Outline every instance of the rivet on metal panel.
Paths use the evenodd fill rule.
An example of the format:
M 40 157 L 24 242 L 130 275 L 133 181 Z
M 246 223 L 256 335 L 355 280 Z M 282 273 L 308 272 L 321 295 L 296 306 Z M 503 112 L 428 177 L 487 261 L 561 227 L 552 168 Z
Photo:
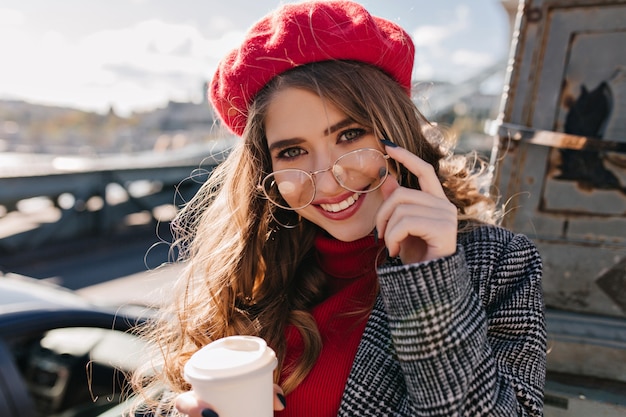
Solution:
M 543 14 L 540 8 L 530 8 L 526 13 L 526 18 L 528 22 L 535 23 L 541 20 Z

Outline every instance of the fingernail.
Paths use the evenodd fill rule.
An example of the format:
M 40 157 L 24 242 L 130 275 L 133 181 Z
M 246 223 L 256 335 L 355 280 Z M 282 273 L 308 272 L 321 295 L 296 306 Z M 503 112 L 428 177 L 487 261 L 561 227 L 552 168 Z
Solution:
M 377 230 L 378 229 L 374 228 L 373 232 L 375 243 L 377 244 L 379 239 Z
M 381 138 L 380 141 L 385 145 L 393 148 L 398 147 L 398 145 L 394 143 L 387 139 L 383 138 Z
M 283 407 L 286 407 L 286 401 L 285 396 L 280 393 L 276 393 L 277 397 L 281 403 Z
M 202 417 L 219 417 L 219 415 L 214 411 L 210 409 L 203 409 L 201 413 Z

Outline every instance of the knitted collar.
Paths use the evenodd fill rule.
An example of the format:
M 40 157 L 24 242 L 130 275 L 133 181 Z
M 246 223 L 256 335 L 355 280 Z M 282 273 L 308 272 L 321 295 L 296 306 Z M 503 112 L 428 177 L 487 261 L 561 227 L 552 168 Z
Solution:
M 317 262 L 322 270 L 331 277 L 338 279 L 352 279 L 360 277 L 375 270 L 376 263 L 376 259 L 381 253 L 384 246 L 382 241 L 376 242 L 373 235 L 369 235 L 355 241 L 349 242 L 340 241 L 330 236 L 324 232 L 319 232 L 316 237 L 314 243 L 316 251 Z

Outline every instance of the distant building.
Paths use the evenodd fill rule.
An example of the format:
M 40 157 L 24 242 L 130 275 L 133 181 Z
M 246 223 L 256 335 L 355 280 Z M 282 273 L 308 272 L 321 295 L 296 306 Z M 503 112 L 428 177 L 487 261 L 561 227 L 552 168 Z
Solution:
M 172 132 L 184 130 L 211 130 L 215 121 L 214 113 L 208 103 L 204 102 L 200 104 L 194 103 L 170 101 L 165 108 L 156 109 L 150 112 L 142 113 L 138 113 L 133 115 L 139 119 L 139 126 L 146 128 L 158 128 L 158 130 L 165 132 Z

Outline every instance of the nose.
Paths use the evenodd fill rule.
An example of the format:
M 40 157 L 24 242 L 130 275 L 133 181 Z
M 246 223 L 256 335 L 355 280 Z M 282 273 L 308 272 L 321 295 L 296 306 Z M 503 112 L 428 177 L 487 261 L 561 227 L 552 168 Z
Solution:
M 332 166 L 322 170 L 320 170 L 313 172 L 316 189 L 316 196 L 320 194 L 332 194 L 336 193 L 337 188 L 341 188 L 335 177 L 332 172 Z
M 336 160 L 336 156 L 333 154 L 332 149 L 326 149 L 323 151 L 318 152 L 315 160 L 316 170 L 311 173 L 314 179 L 315 185 L 315 198 L 319 195 L 333 195 L 337 193 L 337 188 L 341 188 L 340 184 L 337 181 L 333 174 L 333 165 Z

